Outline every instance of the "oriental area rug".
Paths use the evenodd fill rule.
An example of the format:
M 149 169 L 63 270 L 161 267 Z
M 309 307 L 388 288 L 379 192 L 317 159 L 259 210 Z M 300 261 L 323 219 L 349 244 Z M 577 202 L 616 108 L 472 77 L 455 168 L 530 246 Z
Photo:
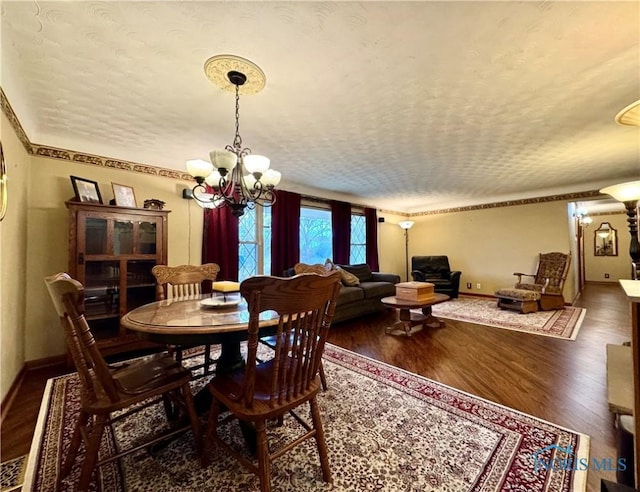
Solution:
M 576 339 L 587 309 L 566 305 L 564 310 L 542 311 L 525 314 L 510 310 L 503 310 L 497 307 L 497 301 L 484 298 L 460 297 L 432 306 L 432 312 L 435 317 L 449 319 L 546 336 L 570 340 Z
M 585 491 L 587 473 L 570 466 L 540 466 L 544 463 L 564 463 L 568 457 L 574 460 L 587 460 L 589 455 L 589 437 L 465 393 L 416 375 L 328 344 L 323 361 L 329 386 L 319 397 L 334 485 L 323 483 L 315 443 L 308 441 L 275 461 L 272 467 L 273 491 L 420 491 L 503 491 L 554 492 Z M 101 467 L 91 490 L 110 492 L 133 491 L 215 491 L 230 492 L 259 490 L 257 477 L 245 470 L 235 459 L 216 449 L 210 467 L 201 468 L 195 452 L 191 433 L 187 433 L 153 455 L 144 450 Z M 50 491 L 54 489 L 61 460 L 66 450 L 79 403 L 79 381 L 74 374 L 48 381 L 30 455 L 24 490 Z M 162 405 L 132 415 L 110 431 L 103 441 L 103 452 L 129 444 L 142 434 L 164 425 Z M 270 426 L 270 442 L 280 442 L 301 430 L 288 415 L 282 427 Z M 236 423 L 224 427 L 225 438 L 243 442 Z M 80 472 L 76 465 L 70 478 L 63 482 L 61 490 L 72 490 Z M 205 382 L 202 378 L 194 382 L 194 391 Z

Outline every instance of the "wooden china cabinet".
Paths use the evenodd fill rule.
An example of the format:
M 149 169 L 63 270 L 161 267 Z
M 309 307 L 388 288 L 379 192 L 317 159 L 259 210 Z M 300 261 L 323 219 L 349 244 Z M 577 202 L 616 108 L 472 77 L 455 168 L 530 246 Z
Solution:
M 106 356 L 151 347 L 150 343 L 139 339 L 136 335 L 120 327 L 120 318 L 130 310 L 155 300 L 155 280 L 151 272 L 153 266 L 167 263 L 167 233 L 168 211 L 124 207 L 72 201 L 66 201 L 69 217 L 69 274 L 85 286 L 85 315 L 101 352 Z

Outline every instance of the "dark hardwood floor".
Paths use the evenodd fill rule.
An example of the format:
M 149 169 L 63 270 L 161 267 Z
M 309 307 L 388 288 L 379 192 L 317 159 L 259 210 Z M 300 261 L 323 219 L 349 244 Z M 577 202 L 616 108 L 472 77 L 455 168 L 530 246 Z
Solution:
M 394 313 L 390 312 L 336 325 L 331 329 L 329 342 L 367 356 L 389 363 L 475 395 L 591 436 L 590 456 L 600 458 L 616 457 L 613 421 L 607 403 L 605 346 L 609 343 L 619 344 L 629 340 L 631 323 L 627 299 L 617 283 L 607 284 L 588 284 L 574 305 L 588 309 L 577 341 L 569 341 L 447 320 L 444 328 L 422 331 L 409 338 L 385 335 L 384 329 L 394 318 Z M 56 370 L 44 369 L 29 372 L 2 426 L 0 438 L 2 461 L 28 452 L 46 379 L 55 375 Z M 615 481 L 615 472 L 589 470 L 588 491 L 600 491 L 600 478 Z

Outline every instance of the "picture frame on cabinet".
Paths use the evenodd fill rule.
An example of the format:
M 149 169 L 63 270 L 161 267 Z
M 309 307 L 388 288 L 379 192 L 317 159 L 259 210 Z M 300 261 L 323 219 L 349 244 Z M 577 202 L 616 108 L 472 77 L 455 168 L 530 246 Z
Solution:
M 70 177 L 75 194 L 75 200 L 81 202 L 98 203 L 103 204 L 101 195 L 98 184 L 98 182 L 75 176 L 70 176 Z
M 137 208 L 137 204 L 134 190 L 132 187 L 112 182 L 112 186 L 115 200 L 115 204 L 118 206 Z

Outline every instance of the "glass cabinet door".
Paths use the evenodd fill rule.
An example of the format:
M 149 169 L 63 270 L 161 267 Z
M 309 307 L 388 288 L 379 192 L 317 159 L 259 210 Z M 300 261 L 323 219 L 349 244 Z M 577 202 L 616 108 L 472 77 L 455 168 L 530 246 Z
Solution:
M 156 254 L 157 248 L 156 249 L 157 233 L 157 226 L 155 222 L 140 222 L 138 230 L 138 245 L 140 254 Z
M 134 238 L 133 234 L 134 226 L 133 221 L 114 220 L 114 235 L 113 242 L 114 250 L 113 255 L 119 255 L 132 254 L 134 250 Z
M 85 254 L 90 255 L 94 255 L 107 254 L 107 242 L 108 232 L 107 234 L 108 220 L 101 218 L 87 218 L 85 224 Z
M 120 266 L 120 261 L 87 261 L 85 265 L 85 313 L 88 319 L 104 318 L 118 316 L 119 310 Z

